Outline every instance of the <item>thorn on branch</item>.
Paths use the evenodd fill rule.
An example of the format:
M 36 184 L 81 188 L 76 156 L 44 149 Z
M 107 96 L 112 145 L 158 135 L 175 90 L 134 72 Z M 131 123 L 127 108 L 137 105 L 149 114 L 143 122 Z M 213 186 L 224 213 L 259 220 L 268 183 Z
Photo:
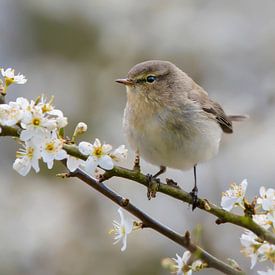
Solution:
M 98 180 L 101 184 L 104 180 L 105 182 L 105 178 L 104 174 L 98 174 L 97 177 Z
M 151 227 L 143 222 L 141 222 L 138 224 L 136 225 L 142 229 L 146 228 L 150 228 Z
M 139 173 L 141 171 L 140 164 L 140 158 L 138 154 L 138 152 L 135 157 L 133 169 L 134 171 Z
M 219 218 L 214 222 L 218 225 L 226 223 L 226 221 L 221 219 L 222 218 Z
M 256 214 L 255 205 L 256 207 L 256 201 L 257 201 L 255 197 L 253 201 L 251 202 L 253 203 L 249 203 L 245 198 L 243 199 L 244 203 L 244 208 L 245 206 L 244 212 L 245 216 L 247 216 L 251 218 L 252 218 L 252 216 Z
M 203 199 L 203 207 L 206 211 L 210 211 L 211 209 L 210 203 L 209 203 L 207 199 Z
M 71 177 L 71 173 L 70 172 L 68 173 L 62 173 L 56 174 L 56 176 L 64 179 L 66 178 L 70 178 Z
M 186 244 L 186 246 L 189 246 L 191 242 L 191 238 L 190 233 L 189 231 L 186 231 L 184 236 L 184 240 Z
M 177 185 L 179 184 L 172 179 L 166 178 L 166 181 L 167 185 L 171 186 L 175 188 L 181 189 L 180 186 Z
M 130 201 L 128 200 L 130 199 L 125 198 L 127 199 L 122 199 L 121 202 L 121 206 L 123 207 L 127 207 Z

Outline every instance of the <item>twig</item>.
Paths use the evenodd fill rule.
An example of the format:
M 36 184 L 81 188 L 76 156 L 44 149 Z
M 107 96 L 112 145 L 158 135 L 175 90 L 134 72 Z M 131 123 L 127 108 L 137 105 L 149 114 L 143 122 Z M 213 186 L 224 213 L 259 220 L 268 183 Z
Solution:
M 227 223 L 231 223 L 247 229 L 255 233 L 258 237 L 271 243 L 275 245 L 275 234 L 265 229 L 256 223 L 248 216 L 243 216 L 239 215 L 226 211 L 205 199 L 198 198 L 198 208 L 212 214 L 218 218 L 217 222 L 218 224 Z M 148 188 L 148 178 L 137 169 L 131 170 L 117 166 L 115 166 L 112 170 L 106 171 L 101 179 L 101 181 L 107 180 L 113 177 L 120 177 L 132 180 L 141 184 Z M 192 201 L 190 194 L 184 191 L 177 186 L 175 186 L 172 184 L 158 183 L 158 191 L 174 198 L 190 204 Z M 67 152 L 69 154 L 84 160 L 86 160 L 87 156 L 82 155 L 79 151 L 76 145 L 64 144 L 63 147 Z M 0 126 L 2 129 L 0 136 L 11 136 L 18 137 L 20 133 L 20 128 L 4 126 Z
M 198 198 L 198 208 L 199 208 L 218 217 L 219 220 L 219 224 L 224 223 L 231 223 L 250 230 L 255 233 L 258 237 L 271 243 L 275 245 L 275 234 L 265 229 L 253 221 L 250 217 L 246 216 L 237 215 L 230 212 L 226 211 L 205 199 Z M 135 171 L 120 167 L 116 166 L 113 170 L 107 171 L 103 174 L 102 182 L 113 177 L 120 177 L 132 180 L 141 184 L 148 188 L 148 181 L 146 175 Z M 170 185 L 163 183 L 158 183 L 158 191 L 172 197 L 190 204 L 192 203 L 192 198 L 190 194 L 181 189 L 177 186 Z
M 184 247 L 192 253 L 195 253 L 196 256 L 206 262 L 208 267 L 214 268 L 226 274 L 239 275 L 243 275 L 246 274 L 242 271 L 234 269 L 234 268 L 218 259 L 200 247 L 196 245 L 191 242 L 190 235 L 188 231 L 186 233 L 184 237 L 180 235 L 171 229 L 163 225 L 150 217 L 132 204 L 130 202 L 128 199 L 123 198 L 111 190 L 98 180 L 88 175 L 79 169 L 75 170 L 77 171 L 67 174 L 71 177 L 76 177 L 78 178 L 120 206 L 141 220 L 144 226 L 144 227 L 153 229 L 163 235 L 172 240 L 176 243 Z

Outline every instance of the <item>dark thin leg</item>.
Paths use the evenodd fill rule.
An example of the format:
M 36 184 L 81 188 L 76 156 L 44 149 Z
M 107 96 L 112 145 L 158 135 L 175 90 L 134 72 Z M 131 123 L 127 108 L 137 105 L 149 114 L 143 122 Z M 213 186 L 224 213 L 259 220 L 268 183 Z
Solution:
M 194 176 L 194 180 L 195 184 L 194 188 L 197 189 L 198 189 L 197 186 L 197 181 L 196 168 L 196 164 L 193 168 Z
M 194 183 L 195 181 L 194 187 L 190 193 L 190 194 L 192 197 L 192 210 L 194 210 L 198 205 L 198 195 L 197 197 L 198 193 L 197 181 L 196 170 L 196 166 L 195 164 L 193 169 L 194 173 Z

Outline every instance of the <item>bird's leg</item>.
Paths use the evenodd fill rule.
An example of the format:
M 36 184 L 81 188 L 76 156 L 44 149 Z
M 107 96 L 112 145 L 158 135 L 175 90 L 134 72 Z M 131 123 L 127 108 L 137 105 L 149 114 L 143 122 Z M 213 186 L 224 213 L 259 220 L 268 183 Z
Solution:
M 160 170 L 155 174 L 154 175 L 148 174 L 147 173 L 148 186 L 147 193 L 147 197 L 150 201 L 151 198 L 156 196 L 156 192 L 157 192 L 160 181 L 157 177 L 162 174 L 166 171 L 166 167 L 164 166 L 160 166 Z
M 190 194 L 192 198 L 192 212 L 198 205 L 198 195 L 197 197 L 198 193 L 197 181 L 196 170 L 196 166 L 195 164 L 193 169 L 194 173 L 194 179 L 195 183 L 194 187 L 190 193 Z

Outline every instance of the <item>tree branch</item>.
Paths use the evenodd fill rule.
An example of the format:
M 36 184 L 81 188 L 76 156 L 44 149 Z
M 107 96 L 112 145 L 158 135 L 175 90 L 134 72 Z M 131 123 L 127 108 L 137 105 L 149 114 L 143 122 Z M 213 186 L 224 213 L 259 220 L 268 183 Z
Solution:
M 275 245 L 275 234 L 265 229 L 253 221 L 250 217 L 234 214 L 223 209 L 208 201 L 209 200 L 198 198 L 198 208 L 210 213 L 219 218 L 222 223 L 226 223 L 226 222 L 234 224 L 247 229 L 255 233 L 258 237 L 271 243 Z M 113 170 L 107 171 L 103 174 L 102 182 L 115 176 L 125 178 L 140 183 L 148 188 L 149 184 L 146 175 L 143 174 L 135 170 L 131 170 L 117 166 Z M 163 183 L 158 183 L 158 189 L 157 191 L 187 203 L 192 204 L 192 198 L 189 193 L 186 192 L 177 186 L 170 185 Z
M 199 208 L 219 218 L 219 223 L 231 223 L 247 229 L 255 233 L 258 237 L 271 243 L 275 245 L 275 234 L 265 229 L 256 223 L 248 216 L 243 216 L 239 215 L 226 211 L 205 199 L 198 198 L 198 208 Z M 101 181 L 107 180 L 113 177 L 120 177 L 132 180 L 141 184 L 148 188 L 149 186 L 147 176 L 143 174 L 137 169 L 133 170 L 128 169 L 116 166 L 111 170 L 105 172 Z M 170 185 L 163 183 L 157 183 L 157 191 L 165 194 L 174 198 L 190 204 L 192 203 L 192 199 L 189 193 L 186 192 L 177 186 Z M 2 129 L 0 136 L 8 136 L 19 137 L 20 131 L 19 127 L 0 126 Z M 69 154 L 84 160 L 86 160 L 87 156 L 82 155 L 79 151 L 76 145 L 64 144 L 63 147 L 67 152 Z
M 128 199 L 123 198 L 111 190 L 98 180 L 88 175 L 79 169 L 74 172 L 68 173 L 69 177 L 76 177 L 83 181 L 91 187 L 95 189 L 102 194 L 135 216 L 141 220 L 145 228 L 150 228 L 156 231 L 170 239 L 176 243 L 184 247 L 199 258 L 206 262 L 208 266 L 216 269 L 226 274 L 239 275 L 244 275 L 245 273 L 243 271 L 237 270 L 225 263 L 221 261 L 200 247 L 196 245 L 191 242 L 189 232 L 186 232 L 185 236 L 182 236 L 167 227 L 156 221 L 130 203 Z

